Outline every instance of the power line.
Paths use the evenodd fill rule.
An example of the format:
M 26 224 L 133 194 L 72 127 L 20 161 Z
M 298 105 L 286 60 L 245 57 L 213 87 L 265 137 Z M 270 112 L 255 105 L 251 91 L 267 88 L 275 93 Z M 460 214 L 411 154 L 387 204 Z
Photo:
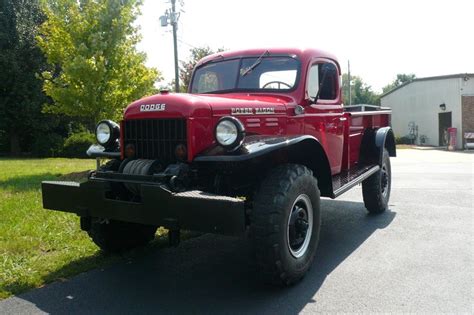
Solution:
M 181 43 L 186 45 L 192 48 L 199 48 L 195 46 L 184 41 L 178 37 L 178 41 Z

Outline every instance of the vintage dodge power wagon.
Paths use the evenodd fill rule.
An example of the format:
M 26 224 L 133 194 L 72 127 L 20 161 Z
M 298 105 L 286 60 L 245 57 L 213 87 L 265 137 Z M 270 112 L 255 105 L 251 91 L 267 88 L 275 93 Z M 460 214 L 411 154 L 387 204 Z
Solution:
M 195 67 L 187 94 L 176 94 L 165 91 L 139 100 L 126 107 L 122 122 L 100 121 L 96 128 L 97 144 L 88 149 L 89 156 L 110 160 L 91 172 L 86 183 L 45 181 L 42 186 L 44 208 L 76 213 L 80 218 L 81 227 L 103 251 L 115 252 L 143 245 L 154 238 L 157 227 L 162 226 L 168 229 L 171 244 L 178 244 L 181 229 L 230 235 L 246 235 L 253 240 L 259 272 L 267 282 L 284 285 L 292 284 L 302 278 L 314 259 L 318 244 L 321 222 L 320 197 L 336 198 L 361 182 L 364 203 L 369 213 L 382 213 L 387 209 L 391 185 L 391 170 L 389 157 L 396 155 L 394 136 L 390 126 L 391 110 L 374 106 L 344 106 L 341 93 L 341 68 L 335 57 L 319 49 L 257 49 L 217 53 L 201 60 Z

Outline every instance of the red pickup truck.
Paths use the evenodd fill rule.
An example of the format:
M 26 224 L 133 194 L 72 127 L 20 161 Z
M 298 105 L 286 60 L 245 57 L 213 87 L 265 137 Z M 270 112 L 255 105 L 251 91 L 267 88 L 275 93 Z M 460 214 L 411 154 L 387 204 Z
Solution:
M 390 126 L 391 110 L 374 106 L 343 106 L 341 91 L 341 68 L 335 57 L 318 49 L 257 49 L 218 53 L 202 59 L 195 68 L 187 95 L 162 91 L 157 95 L 143 98 L 127 106 L 120 124 L 107 120 L 99 122 L 96 128 L 97 144 L 87 151 L 91 157 L 110 159 L 92 172 L 85 183 L 49 181 L 42 182 L 43 208 L 71 212 L 80 216 L 81 227 L 103 251 L 120 251 L 143 245 L 152 240 L 158 226 L 167 227 L 171 244 L 178 244 L 181 229 L 232 235 L 247 235 L 253 239 L 258 268 L 266 281 L 286 285 L 294 283 L 303 277 L 313 260 L 317 249 L 321 223 L 320 197 L 335 198 L 361 182 L 365 206 L 370 213 L 381 213 L 387 209 L 391 185 L 390 156 L 396 156 L 394 136 Z

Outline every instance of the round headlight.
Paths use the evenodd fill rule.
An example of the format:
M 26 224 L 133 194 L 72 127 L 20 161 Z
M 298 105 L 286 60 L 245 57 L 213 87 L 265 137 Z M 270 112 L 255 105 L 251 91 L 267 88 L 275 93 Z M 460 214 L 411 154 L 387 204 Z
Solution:
M 96 127 L 96 138 L 99 144 L 103 146 L 109 146 L 115 143 L 118 138 L 119 138 L 120 134 L 120 130 L 119 125 L 112 121 L 108 120 L 104 120 L 104 121 L 99 122 Z
M 241 145 L 242 142 L 245 135 L 244 127 L 240 121 L 236 118 L 231 116 L 221 118 L 216 127 L 215 132 L 216 141 L 222 146 L 228 149 L 232 149 L 236 148 Z
M 98 124 L 96 128 L 96 137 L 99 144 L 103 145 L 107 143 L 110 139 L 112 131 L 110 127 L 107 123 L 103 122 L 102 122 Z

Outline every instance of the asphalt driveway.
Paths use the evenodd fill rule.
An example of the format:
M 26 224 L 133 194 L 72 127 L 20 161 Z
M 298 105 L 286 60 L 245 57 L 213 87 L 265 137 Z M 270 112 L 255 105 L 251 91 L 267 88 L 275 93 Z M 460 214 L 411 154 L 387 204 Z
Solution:
M 317 257 L 311 270 L 302 282 L 290 288 L 278 289 L 262 285 L 258 279 L 252 259 L 250 241 L 211 235 L 206 235 L 186 241 L 177 248 L 158 249 L 150 254 L 82 274 L 63 282 L 58 282 L 0 302 L 0 314 L 62 313 L 66 314 L 79 313 L 101 314 L 114 313 L 216 313 L 285 314 L 327 312 L 431 312 L 474 313 L 474 281 L 473 277 L 474 233 L 473 200 L 474 154 L 448 152 L 433 150 L 399 150 L 399 157 L 392 159 L 393 182 L 390 211 L 378 216 L 368 216 L 364 208 L 360 188 L 352 189 L 338 200 L 323 200 L 323 224 Z

